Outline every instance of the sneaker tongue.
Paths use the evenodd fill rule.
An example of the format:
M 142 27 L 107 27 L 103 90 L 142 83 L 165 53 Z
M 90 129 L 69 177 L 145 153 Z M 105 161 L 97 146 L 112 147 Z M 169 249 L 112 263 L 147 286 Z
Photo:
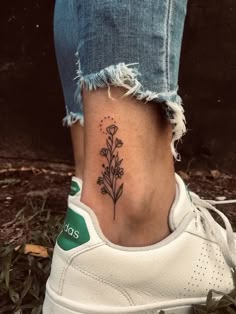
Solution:
M 179 226 L 179 225 L 185 216 L 194 211 L 194 207 L 191 200 L 190 195 L 186 186 L 180 176 L 176 174 L 176 194 L 174 202 L 170 210 L 169 219 L 169 226 L 172 232 L 173 231 Z

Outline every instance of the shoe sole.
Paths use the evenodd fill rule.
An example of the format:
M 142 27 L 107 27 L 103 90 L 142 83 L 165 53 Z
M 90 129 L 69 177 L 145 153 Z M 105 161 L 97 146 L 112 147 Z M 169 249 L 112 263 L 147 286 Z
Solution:
M 193 310 L 192 305 L 183 305 L 170 307 L 166 306 L 167 307 L 163 306 L 162 309 L 160 307 L 151 309 L 136 309 L 132 308 L 128 310 L 124 310 L 120 309 L 118 311 L 113 308 L 111 311 L 109 308 L 99 310 L 94 307 L 94 310 L 86 308 L 82 304 L 81 308 L 76 302 L 76 304 L 71 301 L 64 299 L 51 290 L 47 283 L 47 288 L 44 302 L 43 307 L 43 314 L 107 314 L 130 314 L 128 313 L 137 314 L 193 314 Z M 198 304 L 204 303 L 199 299 L 200 302 Z

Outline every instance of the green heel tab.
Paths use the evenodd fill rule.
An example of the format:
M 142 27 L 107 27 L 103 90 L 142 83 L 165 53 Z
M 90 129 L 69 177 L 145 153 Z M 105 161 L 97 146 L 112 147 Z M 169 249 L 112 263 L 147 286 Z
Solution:
M 57 239 L 57 243 L 61 249 L 67 251 L 74 248 L 86 243 L 90 240 L 90 236 L 88 230 L 85 220 L 82 216 L 74 211 L 70 208 L 68 208 L 65 220 L 62 231 L 59 235 Z
M 70 196 L 73 196 L 79 192 L 80 192 L 80 188 L 79 184 L 75 181 L 72 180 L 70 190 Z

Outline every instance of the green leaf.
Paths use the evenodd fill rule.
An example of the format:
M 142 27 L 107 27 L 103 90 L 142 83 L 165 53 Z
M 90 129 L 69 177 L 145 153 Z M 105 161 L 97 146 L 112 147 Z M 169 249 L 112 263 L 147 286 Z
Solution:
M 41 314 L 42 312 L 42 305 L 38 306 L 38 307 L 33 309 L 31 312 L 31 314 Z
M 19 293 L 14 290 L 11 288 L 9 290 L 9 294 L 10 298 L 14 304 L 18 303 L 18 302 L 20 299 Z
M 33 279 L 30 275 L 26 278 L 26 279 L 24 283 L 24 288 L 21 294 L 21 300 L 23 300 L 23 299 L 26 295 L 31 287 Z
M 3 260 L 3 274 L 5 281 L 6 287 L 9 288 L 10 282 L 10 271 L 12 259 L 12 252 L 11 251 L 7 257 L 6 255 L 4 259 Z

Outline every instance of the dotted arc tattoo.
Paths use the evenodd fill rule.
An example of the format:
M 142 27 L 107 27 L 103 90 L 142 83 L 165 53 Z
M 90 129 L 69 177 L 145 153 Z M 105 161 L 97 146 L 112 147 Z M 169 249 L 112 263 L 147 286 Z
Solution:
M 120 159 L 119 152 L 118 150 L 123 146 L 122 140 L 115 136 L 118 131 L 118 127 L 114 124 L 110 124 L 106 129 L 106 136 L 107 134 L 106 143 L 106 147 L 103 147 L 100 151 L 100 156 L 104 157 L 105 161 L 102 166 L 101 176 L 98 177 L 97 182 L 101 187 L 101 193 L 108 196 L 112 199 L 113 203 L 113 221 L 116 217 L 116 206 L 117 202 L 122 195 L 123 191 L 124 183 L 119 182 L 124 174 L 124 170 L 122 166 L 123 159 Z

